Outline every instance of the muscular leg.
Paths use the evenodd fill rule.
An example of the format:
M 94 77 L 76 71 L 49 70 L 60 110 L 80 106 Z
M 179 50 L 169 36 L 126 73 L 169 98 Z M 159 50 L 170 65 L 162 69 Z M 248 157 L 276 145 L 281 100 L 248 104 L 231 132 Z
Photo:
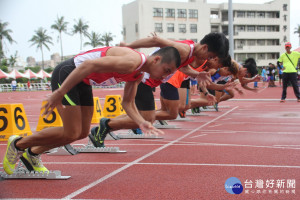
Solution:
M 82 129 L 83 126 L 86 127 L 86 125 L 82 125 L 82 115 L 80 106 L 65 106 L 65 108 L 58 108 L 58 112 L 59 112 L 63 121 L 64 127 L 51 128 L 47 128 L 37 133 L 27 137 L 23 138 L 17 142 L 16 146 L 20 149 L 25 149 L 33 146 L 32 151 L 33 153 L 40 154 L 47 150 L 52 148 L 57 147 L 68 144 L 74 141 L 79 138 L 80 138 Z
M 108 123 L 108 124 L 111 129 L 111 131 L 114 131 L 122 129 L 132 129 L 139 128 L 139 125 L 129 117 L 125 114 L 126 115 L 121 115 L 115 118 L 111 119 Z M 143 118 L 148 121 L 152 123 L 155 121 L 155 110 L 150 110 L 152 111 L 139 111 Z
M 225 94 L 220 98 L 220 102 L 223 101 L 225 101 L 234 97 L 234 93 L 233 90 L 227 90 L 226 89 L 227 93 L 223 93 Z
M 161 97 L 161 109 L 156 111 L 155 116 L 156 120 L 167 120 L 176 119 L 178 115 L 179 100 L 168 100 Z
M 201 107 L 204 106 L 208 106 L 209 104 L 206 98 L 203 93 L 200 93 L 200 97 L 196 99 L 192 99 L 191 102 L 191 108 Z

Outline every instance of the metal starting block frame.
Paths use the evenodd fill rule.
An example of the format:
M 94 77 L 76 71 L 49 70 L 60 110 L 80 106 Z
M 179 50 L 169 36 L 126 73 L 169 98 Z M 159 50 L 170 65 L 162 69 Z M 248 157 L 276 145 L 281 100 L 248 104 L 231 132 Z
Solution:
M 121 139 L 163 139 L 163 137 L 154 135 L 140 134 L 134 134 L 132 130 L 130 129 L 127 134 L 118 134 L 117 136 Z
M 106 140 L 119 140 L 122 139 L 117 136 L 119 135 L 112 133 L 114 132 L 109 132 L 109 135 L 108 133 L 105 139 Z
M 27 170 L 25 166 L 23 164 L 20 160 L 13 174 L 9 175 L 5 173 L 5 172 L 1 170 L 0 173 L 0 178 L 5 179 L 40 179 L 59 180 L 65 180 L 70 178 L 72 176 L 63 176 L 61 175 L 61 171 L 56 170 L 56 171 L 43 172 L 39 172 L 31 171 Z
M 179 127 L 177 127 L 174 125 L 170 125 L 164 120 L 157 120 L 154 125 L 155 128 L 162 129 L 179 129 Z
M 118 147 L 94 147 L 94 145 L 89 141 L 87 145 L 83 144 L 76 144 L 70 145 L 70 144 L 59 147 L 52 150 L 48 153 L 46 154 L 49 155 L 75 155 L 79 153 L 126 153 L 126 151 L 118 149 L 120 148 Z

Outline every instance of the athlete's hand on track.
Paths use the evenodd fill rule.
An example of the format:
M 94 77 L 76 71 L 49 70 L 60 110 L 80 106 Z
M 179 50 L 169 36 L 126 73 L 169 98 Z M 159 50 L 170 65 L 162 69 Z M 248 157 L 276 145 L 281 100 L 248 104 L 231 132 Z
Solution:
M 224 86 L 225 91 L 226 89 L 229 90 L 230 90 L 237 86 L 238 83 L 236 82 L 227 82 Z
M 200 88 L 201 86 L 205 87 L 211 84 L 212 83 L 210 74 L 207 72 L 199 72 L 199 73 L 196 78 L 198 82 Z
M 44 109 L 45 109 L 43 113 L 42 112 L 42 116 L 44 116 L 44 118 L 48 118 L 48 117 L 53 111 L 55 107 L 62 107 L 62 103 L 61 102 L 63 98 L 64 95 L 60 92 L 57 90 L 53 92 L 52 95 L 50 95 L 47 99 L 47 103 L 43 106 L 42 106 L 41 110 Z
M 150 122 L 146 121 L 142 123 L 139 126 L 139 127 L 145 135 L 146 134 L 151 134 L 149 135 L 153 134 L 156 135 L 156 136 L 160 134 L 164 134 L 164 132 L 154 127 Z
M 216 102 L 216 97 L 215 96 L 211 94 L 207 94 L 206 99 L 208 100 L 208 104 L 209 106 L 214 105 L 217 101 Z

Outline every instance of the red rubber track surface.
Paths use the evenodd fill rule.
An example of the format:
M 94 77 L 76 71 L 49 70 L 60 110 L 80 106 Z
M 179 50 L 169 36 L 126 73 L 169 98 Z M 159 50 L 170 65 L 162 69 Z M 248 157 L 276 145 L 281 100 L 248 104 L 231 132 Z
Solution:
M 220 111 L 203 112 L 204 116 L 187 116 L 191 121 L 169 121 L 169 125 L 176 125 L 180 129 L 164 129 L 163 139 L 149 139 L 106 141 L 106 146 L 116 146 L 128 153 L 113 154 L 107 153 L 83 153 L 73 156 L 55 156 L 43 155 L 42 159 L 46 167 L 50 170 L 60 170 L 62 174 L 72 176 L 67 180 L 0 180 L 0 198 L 7 199 L 126 199 L 246 199 L 300 199 L 300 106 L 296 101 L 292 88 L 288 88 L 288 100 L 284 103 L 279 103 L 281 92 L 281 87 L 274 88 L 260 88 L 258 93 L 247 92 L 244 96 L 237 95 L 234 100 L 220 103 Z M 35 132 L 40 111 L 41 102 L 51 91 L 40 91 L 38 92 L 20 92 L 0 93 L 0 103 L 23 103 L 31 129 Z M 226 192 L 224 185 L 229 177 L 237 177 L 242 183 L 244 190 L 241 194 L 237 195 Z M 93 95 L 103 98 L 109 94 L 122 94 L 123 90 L 95 89 Z M 0 162 L 2 162 L 6 148 L 6 142 L 0 142 Z M 275 180 L 274 188 L 266 188 L 265 182 L 270 179 Z M 264 189 L 255 188 L 257 180 L 264 180 Z M 296 186 L 287 188 L 287 179 L 296 181 Z M 285 186 L 277 189 L 276 180 L 284 180 Z M 253 183 L 252 188 L 245 188 L 245 182 L 251 180 Z M 75 142 L 79 144 L 87 144 L 87 139 Z M 159 99 L 159 88 L 155 93 L 155 98 Z

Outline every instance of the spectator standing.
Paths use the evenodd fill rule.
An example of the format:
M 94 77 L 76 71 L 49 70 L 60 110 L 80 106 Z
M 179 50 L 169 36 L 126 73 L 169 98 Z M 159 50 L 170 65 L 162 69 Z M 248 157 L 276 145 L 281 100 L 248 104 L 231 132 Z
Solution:
M 261 75 L 263 83 L 263 88 L 265 88 L 265 84 L 268 80 L 268 77 L 267 72 L 265 66 L 262 67 Z
M 281 66 L 282 64 L 283 66 L 283 71 L 282 80 L 283 88 L 282 92 L 281 101 L 280 102 L 284 103 L 286 98 L 286 92 L 289 81 L 290 82 L 293 88 L 295 96 L 296 96 L 298 102 L 300 102 L 300 98 L 299 89 L 297 82 L 297 64 L 300 57 L 300 52 L 292 51 L 291 52 L 291 47 L 292 47 L 290 42 L 288 42 L 285 44 L 285 48 L 286 52 L 282 54 L 278 60 Z
M 277 68 L 279 80 L 279 85 L 281 88 L 282 84 L 282 77 L 283 72 L 282 68 L 283 70 L 283 65 L 281 65 L 278 61 L 277 64 Z
M 17 83 L 17 82 L 14 78 L 11 83 L 12 89 L 14 91 L 16 91 Z

